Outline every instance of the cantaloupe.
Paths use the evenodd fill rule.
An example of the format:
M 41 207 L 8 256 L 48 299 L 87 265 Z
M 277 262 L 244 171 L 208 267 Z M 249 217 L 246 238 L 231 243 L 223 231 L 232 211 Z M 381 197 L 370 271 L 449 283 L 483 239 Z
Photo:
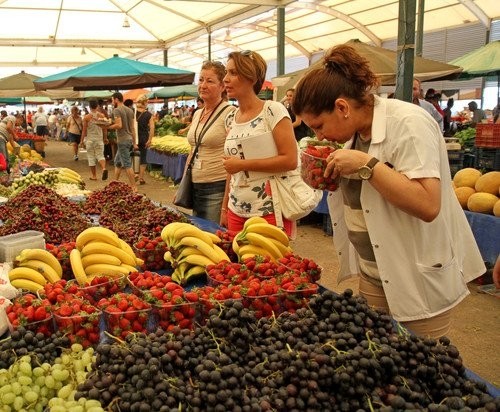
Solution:
M 479 170 L 472 168 L 465 168 L 458 171 L 454 176 L 453 181 L 456 187 L 469 187 L 474 188 L 477 180 L 481 176 L 481 172 Z
M 498 200 L 495 204 L 493 209 L 493 213 L 496 217 L 500 217 L 500 200 Z
M 483 192 L 476 192 L 469 197 L 467 204 L 468 209 L 473 212 L 481 213 L 492 214 L 495 204 L 498 200 L 498 197 L 492 194 Z
M 476 192 L 483 192 L 490 193 L 496 195 L 499 193 L 500 181 L 500 171 L 491 171 L 480 176 L 477 180 L 475 184 L 475 188 Z
M 467 209 L 467 203 L 470 196 L 476 192 L 473 188 L 465 186 L 463 187 L 455 188 L 455 193 L 457 197 L 459 202 L 463 209 Z

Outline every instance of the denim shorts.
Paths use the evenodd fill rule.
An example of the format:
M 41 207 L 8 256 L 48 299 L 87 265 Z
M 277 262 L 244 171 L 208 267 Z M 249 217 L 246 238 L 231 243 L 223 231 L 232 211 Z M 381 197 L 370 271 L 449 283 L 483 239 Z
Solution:
M 71 143 L 75 143 L 79 144 L 81 139 L 81 135 L 76 134 L 69 132 L 67 132 L 67 141 Z
M 114 161 L 114 166 L 125 168 L 123 169 L 128 169 L 132 167 L 131 154 L 131 150 L 133 146 L 132 142 L 125 142 L 121 143 L 117 143 L 117 150 L 116 155 Z
M 196 216 L 219 223 L 221 210 L 225 190 L 226 180 L 207 183 L 194 183 L 193 204 L 193 215 Z

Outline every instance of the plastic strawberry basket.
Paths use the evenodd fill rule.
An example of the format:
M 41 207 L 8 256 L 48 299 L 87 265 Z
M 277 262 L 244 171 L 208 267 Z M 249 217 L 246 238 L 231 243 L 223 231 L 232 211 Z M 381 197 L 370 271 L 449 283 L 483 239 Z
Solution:
M 309 185 L 311 188 L 320 190 L 335 191 L 338 187 L 338 178 L 326 177 L 323 176 L 327 165 L 326 159 L 313 156 L 302 150 L 300 154 L 301 160 L 301 176 L 305 183 Z
M 160 270 L 165 268 L 167 263 L 164 258 L 164 255 L 167 250 L 166 244 L 164 247 L 158 247 L 154 249 L 139 249 L 133 245 L 133 251 L 136 256 L 144 261 L 140 268 L 143 271 L 147 270 L 154 271 Z
M 79 295 L 83 297 L 89 301 L 92 305 L 96 305 L 100 299 L 109 297 L 115 293 L 124 291 L 127 285 L 127 281 L 126 276 L 122 274 L 115 277 L 106 277 L 108 280 L 105 282 L 94 285 L 90 284 L 86 286 L 82 286 L 78 287 L 78 291 Z
M 103 310 L 104 330 L 111 335 L 122 338 L 126 337 L 130 333 L 147 333 L 152 330 L 152 310 L 150 306 L 149 308 L 137 310 L 131 310 L 124 312 L 110 312 L 105 309 Z
M 81 314 L 66 317 L 59 315 L 56 312 L 53 316 L 58 330 L 63 332 L 69 338 L 71 343 L 80 343 L 84 347 L 94 346 L 98 344 L 100 339 L 100 326 L 102 313 L 97 308 L 94 313 L 81 315 Z
M 319 288 L 317 284 L 312 284 L 308 287 L 303 289 L 290 291 L 290 290 L 280 289 L 280 295 L 281 303 L 283 311 L 290 312 L 295 312 L 296 310 L 307 306 L 310 298 L 318 293 Z
M 41 333 L 45 336 L 49 336 L 55 332 L 54 317 L 51 315 L 45 319 L 39 321 L 31 322 L 27 323 L 23 325 L 25 329 L 31 331 L 35 333 Z
M 197 321 L 199 321 L 200 313 L 198 302 L 185 302 L 187 303 L 175 304 L 166 303 L 162 304 L 152 304 L 152 325 L 153 329 L 159 328 L 165 331 L 170 332 L 175 331 L 177 327 L 180 329 L 192 329 Z
M 256 318 L 269 317 L 273 315 L 278 316 L 282 311 L 282 307 L 280 295 L 277 293 L 270 295 L 246 296 L 243 299 L 243 305 L 247 308 L 254 311 Z

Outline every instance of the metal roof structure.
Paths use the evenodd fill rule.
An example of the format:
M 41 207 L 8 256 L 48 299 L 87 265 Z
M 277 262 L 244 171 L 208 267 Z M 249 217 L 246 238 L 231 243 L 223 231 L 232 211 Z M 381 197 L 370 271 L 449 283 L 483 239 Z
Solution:
M 399 0 L 183 0 L 0 0 L 0 67 L 11 68 L 13 73 L 22 69 L 33 72 L 33 68 L 52 68 L 52 73 L 109 58 L 115 55 L 157 64 L 164 64 L 164 51 L 168 57 L 167 66 L 198 72 L 202 62 L 209 58 L 224 60 L 230 51 L 250 49 L 259 52 L 267 60 L 275 60 L 277 56 L 277 8 L 284 8 L 285 30 L 285 58 L 303 56 L 310 60 L 313 55 L 334 45 L 353 39 L 379 46 L 385 41 L 397 37 Z M 492 20 L 500 18 L 500 6 L 498 0 L 425 0 L 424 33 L 481 22 L 488 29 Z

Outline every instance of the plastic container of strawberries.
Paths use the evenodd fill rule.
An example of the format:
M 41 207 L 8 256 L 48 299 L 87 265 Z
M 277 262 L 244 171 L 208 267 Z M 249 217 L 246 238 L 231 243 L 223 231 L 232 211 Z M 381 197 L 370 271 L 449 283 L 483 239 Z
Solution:
M 92 305 L 96 305 L 101 298 L 105 298 L 109 297 L 115 293 L 124 291 L 127 285 L 127 279 L 124 274 L 120 274 L 115 277 L 105 276 L 100 276 L 93 279 L 91 283 L 96 281 L 96 279 L 103 280 L 95 284 L 91 284 L 84 286 L 79 286 L 77 290 L 78 290 L 78 294 L 88 300 Z
M 296 310 L 307 306 L 310 298 L 314 295 L 318 293 L 319 285 L 312 283 L 303 289 L 291 290 L 280 289 L 280 295 L 282 310 L 288 312 L 295 312 Z
M 35 333 L 41 333 L 45 336 L 49 336 L 55 332 L 54 319 L 53 315 L 51 315 L 45 319 L 39 321 L 31 322 L 27 323 L 23 325 L 25 329 L 31 331 Z
M 102 314 L 100 310 L 96 309 L 95 313 L 74 315 L 69 317 L 58 315 L 56 312 L 53 316 L 58 330 L 63 332 L 70 340 L 71 343 L 80 343 L 84 348 L 97 345 L 100 340 L 100 323 Z
M 247 308 L 253 310 L 257 319 L 264 317 L 269 317 L 273 315 L 278 316 L 282 311 L 282 306 L 280 297 L 279 292 L 275 294 L 269 295 L 245 296 L 243 299 L 243 305 Z
M 115 337 L 124 338 L 131 333 L 147 333 L 152 330 L 152 310 L 150 306 L 149 308 L 137 310 L 132 310 L 124 312 L 111 312 L 105 309 L 103 310 L 104 330 Z
M 301 161 L 301 176 L 305 183 L 308 184 L 311 188 L 321 190 L 333 191 L 337 190 L 339 182 L 339 178 L 324 177 L 324 172 L 328 163 L 325 158 L 316 157 L 305 152 L 306 151 L 301 151 L 300 155 Z
M 154 249 L 139 249 L 134 244 L 133 248 L 134 254 L 145 262 L 139 267 L 143 271 L 147 270 L 152 271 L 162 270 L 162 269 L 166 268 L 167 263 L 164 258 L 164 255 L 167 250 L 167 246 L 162 247 L 158 246 Z
M 159 328 L 168 332 L 174 332 L 181 329 L 192 329 L 197 321 L 199 321 L 200 313 L 198 302 L 184 302 L 186 303 L 174 304 L 169 303 L 159 304 L 152 304 L 152 320 L 153 328 Z

